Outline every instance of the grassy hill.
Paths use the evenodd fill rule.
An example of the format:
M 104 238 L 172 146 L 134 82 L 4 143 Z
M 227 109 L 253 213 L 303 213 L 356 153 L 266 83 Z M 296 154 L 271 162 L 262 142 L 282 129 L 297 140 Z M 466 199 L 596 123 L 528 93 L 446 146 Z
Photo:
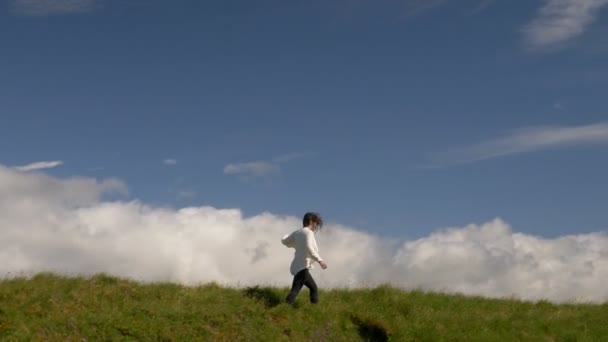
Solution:
M 325 290 L 320 293 L 321 304 L 315 306 L 308 303 L 308 291 L 304 288 L 294 308 L 283 303 L 287 288 L 254 287 L 241 289 L 225 288 L 212 284 L 195 287 L 186 287 L 170 283 L 143 284 L 104 275 L 87 278 L 69 278 L 48 274 L 40 274 L 30 279 L 21 278 L 0 280 L 0 341 L 48 340 L 53 341 L 104 341 L 113 340 L 170 341 L 384 341 L 608 341 L 608 304 L 600 305 L 577 304 L 557 305 L 542 301 L 535 303 L 512 300 L 499 300 L 419 292 L 407 292 L 389 287 L 355 290 Z

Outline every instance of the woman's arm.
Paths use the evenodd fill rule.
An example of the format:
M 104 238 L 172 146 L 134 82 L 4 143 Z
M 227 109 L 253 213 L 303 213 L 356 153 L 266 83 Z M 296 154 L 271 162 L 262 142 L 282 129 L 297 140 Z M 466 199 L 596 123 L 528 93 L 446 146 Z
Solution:
M 315 237 L 313 232 L 309 230 L 306 234 L 306 247 L 309 253 L 314 260 L 320 263 L 324 262 L 323 261 L 318 252 L 318 248 L 317 246 Z
M 293 233 L 284 236 L 281 241 L 284 245 L 290 248 L 295 248 L 295 241 L 293 237 Z

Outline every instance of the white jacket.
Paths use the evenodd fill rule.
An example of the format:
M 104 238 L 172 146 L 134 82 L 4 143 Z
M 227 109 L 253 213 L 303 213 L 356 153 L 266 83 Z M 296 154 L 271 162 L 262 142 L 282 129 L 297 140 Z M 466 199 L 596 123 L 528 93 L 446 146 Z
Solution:
M 323 261 L 319 254 L 313 230 L 307 227 L 300 228 L 302 229 L 297 230 L 290 234 L 283 237 L 281 241 L 286 247 L 295 248 L 294 258 L 291 264 L 290 269 L 291 274 L 294 275 L 305 268 L 309 269 L 313 269 L 313 261 L 319 262 Z

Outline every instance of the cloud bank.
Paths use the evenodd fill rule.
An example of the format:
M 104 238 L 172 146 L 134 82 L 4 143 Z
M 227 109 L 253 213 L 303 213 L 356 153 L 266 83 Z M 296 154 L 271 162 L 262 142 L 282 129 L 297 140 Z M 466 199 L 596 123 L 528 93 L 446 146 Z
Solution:
M 300 218 L 263 213 L 245 218 L 239 209 L 219 209 L 211 207 L 189 207 L 176 210 L 149 206 L 139 201 L 109 201 L 104 199 L 105 193 L 126 192 L 126 186 L 116 179 L 100 180 L 87 178 L 60 179 L 37 173 L 27 173 L 0 166 L 0 275 L 8 276 L 48 271 L 71 275 L 88 275 L 100 272 L 142 281 L 169 281 L 187 284 L 211 282 L 239 286 L 258 284 L 288 286 L 291 281 L 289 265 L 294 251 L 280 244 L 280 237 L 301 226 Z M 514 297 L 533 300 L 605 302 L 608 298 L 608 288 L 604 285 L 608 275 L 608 236 L 602 232 L 546 239 L 515 232 L 506 222 L 497 219 L 483 224 L 443 229 L 419 240 L 394 242 L 342 225 L 330 224 L 317 236 L 321 254 L 329 262 L 329 269 L 323 272 L 317 267 L 313 272 L 321 287 L 348 287 L 371 286 L 387 283 L 406 289 L 420 289 L 497 297 Z
M 90 12 L 96 8 L 98 1 L 96 0 L 13 0 L 12 10 L 14 14 L 30 16 L 42 16 L 57 15 L 78 14 Z
M 431 157 L 433 166 L 441 166 L 450 164 L 467 163 L 488 159 L 496 158 L 509 155 L 536 151 L 564 146 L 604 143 L 608 143 L 608 123 L 596 123 L 596 124 L 577 126 L 555 126 L 531 127 L 514 130 L 501 137 L 468 146 L 453 148 L 433 154 Z
M 608 0 L 545 0 L 545 4 L 540 10 L 538 16 L 523 29 L 524 36 L 527 44 L 533 48 L 541 48 L 550 46 L 570 40 L 582 34 L 596 19 L 599 14 L 601 9 L 608 5 Z

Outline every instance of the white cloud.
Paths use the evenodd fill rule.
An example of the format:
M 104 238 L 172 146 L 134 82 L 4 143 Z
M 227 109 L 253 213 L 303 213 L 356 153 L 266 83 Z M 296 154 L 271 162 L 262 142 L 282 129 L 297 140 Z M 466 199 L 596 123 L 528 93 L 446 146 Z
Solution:
M 54 168 L 58 166 L 63 165 L 63 161 L 43 161 L 39 162 L 35 162 L 27 165 L 19 166 L 18 166 L 14 168 L 20 171 L 31 171 L 45 169 Z
M 168 165 L 175 165 L 177 164 L 177 160 L 168 158 L 163 160 L 163 164 Z
M 104 192 L 122 190 L 125 185 L 115 180 L 99 181 L 92 179 L 63 180 L 35 173 L 24 173 L 0 166 L 0 275 L 28 274 L 45 271 L 74 275 L 88 275 L 101 272 L 142 281 L 169 281 L 192 284 L 214 281 L 222 284 L 243 286 L 257 284 L 288 286 L 291 281 L 289 266 L 294 251 L 280 244 L 280 238 L 301 225 L 301 218 L 280 216 L 265 213 L 245 218 L 238 209 L 218 209 L 210 207 L 192 207 L 176 210 L 153 207 L 140 202 L 104 201 L 101 196 Z M 608 237 L 605 233 L 582 234 L 547 239 L 514 232 L 507 223 L 498 219 L 484 224 L 441 230 L 421 239 L 399 243 L 386 240 L 342 225 L 328 224 L 317 237 L 321 253 L 330 266 L 323 272 L 318 267 L 312 272 L 321 287 L 366 286 L 388 283 L 407 289 L 415 288 L 496 297 L 513 296 L 528 300 L 547 299 L 554 301 L 586 301 L 603 302 L 608 300 L 608 288 L 604 285 L 608 275 Z
M 525 38 L 527 44 L 534 48 L 540 48 L 550 46 L 570 40 L 580 35 L 594 22 L 602 8 L 608 4 L 608 0 L 545 0 L 544 6 L 540 9 L 539 14 L 533 21 L 524 27 L 523 31 Z
M 71 208 L 75 206 L 89 205 L 95 203 L 105 194 L 128 194 L 128 189 L 124 183 L 112 178 L 101 181 L 91 178 L 78 177 L 66 179 L 59 179 L 40 173 L 25 173 L 0 165 L 0 210 L 12 207 L 17 214 L 23 210 L 63 207 Z M 12 213 L 1 211 L 1 216 L 11 217 Z M 32 215 L 37 216 L 33 211 Z
M 608 142 L 608 123 L 599 123 L 595 124 L 580 126 L 552 126 L 525 128 L 516 130 L 511 132 L 505 136 L 469 146 L 451 149 L 432 155 L 433 163 L 437 165 L 442 165 L 460 163 L 465 163 L 494 158 L 514 154 L 541 150 L 559 146 L 604 143 Z
M 21 15 L 38 16 L 61 15 L 83 13 L 92 12 L 98 4 L 98 0 L 13 0 L 13 13 Z

